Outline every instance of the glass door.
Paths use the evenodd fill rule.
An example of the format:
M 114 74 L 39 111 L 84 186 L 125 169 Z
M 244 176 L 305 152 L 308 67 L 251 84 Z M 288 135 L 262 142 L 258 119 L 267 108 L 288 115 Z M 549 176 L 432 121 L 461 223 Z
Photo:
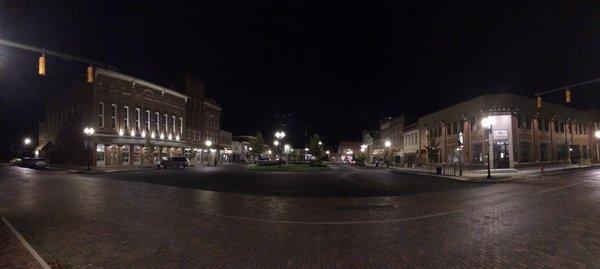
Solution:
M 494 168 L 510 168 L 509 153 L 509 151 L 508 142 L 496 142 L 493 144 L 494 158 Z

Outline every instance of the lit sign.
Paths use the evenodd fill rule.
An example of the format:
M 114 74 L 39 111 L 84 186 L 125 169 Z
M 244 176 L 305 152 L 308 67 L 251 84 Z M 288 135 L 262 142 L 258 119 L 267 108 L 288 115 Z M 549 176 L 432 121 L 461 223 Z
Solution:
M 508 139 L 509 137 L 508 130 L 506 129 L 495 129 L 497 130 L 493 130 L 493 139 Z

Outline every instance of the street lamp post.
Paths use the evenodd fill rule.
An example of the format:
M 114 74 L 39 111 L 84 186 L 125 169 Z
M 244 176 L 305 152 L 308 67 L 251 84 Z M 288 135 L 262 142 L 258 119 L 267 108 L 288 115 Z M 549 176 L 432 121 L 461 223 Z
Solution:
M 391 145 L 391 142 L 388 140 L 387 142 L 386 140 L 384 144 L 385 148 L 385 156 L 386 168 L 389 168 L 389 149 Z
M 88 157 L 89 159 L 87 163 L 87 170 L 90 171 L 90 166 L 93 159 L 92 154 L 91 136 L 93 135 L 95 131 L 94 128 L 90 127 L 86 127 L 85 129 L 84 127 L 84 133 L 86 136 L 87 143 Z
M 482 119 L 481 123 L 483 127 L 487 130 L 487 137 L 488 141 L 487 150 L 487 179 L 492 179 L 491 173 L 490 160 L 490 150 L 492 141 L 492 131 L 494 120 L 493 116 L 489 116 L 487 117 Z
M 597 161 L 600 162 L 600 156 L 599 145 L 598 140 L 600 140 L 600 129 L 599 131 L 597 126 L 596 125 L 596 130 L 594 136 L 595 134 L 596 140 L 596 149 Z
M 207 147 L 208 155 L 207 162 L 207 166 L 210 166 L 210 160 L 212 153 L 211 155 L 211 151 L 212 141 L 211 140 L 207 140 L 206 139 L 205 144 Z

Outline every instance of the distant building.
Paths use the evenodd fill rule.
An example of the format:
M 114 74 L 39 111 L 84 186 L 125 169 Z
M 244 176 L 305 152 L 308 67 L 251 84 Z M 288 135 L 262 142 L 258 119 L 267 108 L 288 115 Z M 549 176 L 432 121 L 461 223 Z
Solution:
M 337 153 L 334 157 L 334 161 L 343 162 L 347 160 L 351 160 L 354 158 L 355 154 L 359 154 L 361 149 L 362 141 L 343 141 L 338 144 L 337 151 Z

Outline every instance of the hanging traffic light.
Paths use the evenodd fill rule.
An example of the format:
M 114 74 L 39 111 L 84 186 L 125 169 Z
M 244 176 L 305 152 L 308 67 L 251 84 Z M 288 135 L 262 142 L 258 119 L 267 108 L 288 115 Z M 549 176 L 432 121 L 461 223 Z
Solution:
M 537 107 L 539 110 L 542 106 L 542 100 L 541 96 L 538 96 L 537 99 Z
M 567 89 L 565 93 L 566 104 L 567 103 L 571 103 L 572 99 L 571 98 L 571 94 L 570 90 Z
M 38 74 L 41 76 L 45 76 L 46 72 L 46 68 L 45 55 L 43 54 L 39 57 L 38 64 Z
M 94 76 L 93 67 L 90 65 L 91 66 L 87 67 L 86 78 L 87 76 L 86 81 L 89 83 L 93 83 L 94 81 Z

